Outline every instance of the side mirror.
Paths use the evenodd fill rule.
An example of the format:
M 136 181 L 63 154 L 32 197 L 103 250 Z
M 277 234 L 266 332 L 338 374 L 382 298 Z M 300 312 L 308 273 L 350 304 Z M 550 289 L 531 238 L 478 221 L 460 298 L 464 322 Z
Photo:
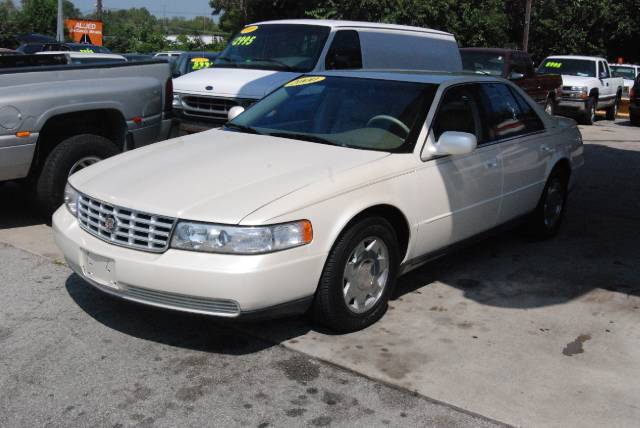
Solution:
M 233 106 L 228 112 L 228 120 L 230 121 L 232 120 L 241 114 L 245 111 L 244 107 L 240 106 Z
M 475 135 L 469 133 L 453 131 L 447 131 L 443 133 L 435 144 L 436 154 L 441 155 L 458 155 L 471 153 L 477 146 L 477 139 Z
M 517 80 L 521 79 L 525 77 L 524 74 L 518 72 L 512 71 L 509 76 L 509 79 L 512 80 Z

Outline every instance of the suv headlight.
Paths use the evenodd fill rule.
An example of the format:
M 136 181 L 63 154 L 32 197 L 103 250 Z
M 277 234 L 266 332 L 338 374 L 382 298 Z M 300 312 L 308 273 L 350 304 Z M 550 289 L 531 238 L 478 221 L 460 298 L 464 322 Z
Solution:
M 64 190 L 64 203 L 69 211 L 74 217 L 77 216 L 77 212 L 78 192 L 67 182 L 66 186 Z
M 312 224 L 307 220 L 266 226 L 236 226 L 182 221 L 178 223 L 173 233 L 171 244 L 171 248 L 203 252 L 230 254 L 261 254 L 279 251 L 307 244 L 311 242 L 313 238 Z

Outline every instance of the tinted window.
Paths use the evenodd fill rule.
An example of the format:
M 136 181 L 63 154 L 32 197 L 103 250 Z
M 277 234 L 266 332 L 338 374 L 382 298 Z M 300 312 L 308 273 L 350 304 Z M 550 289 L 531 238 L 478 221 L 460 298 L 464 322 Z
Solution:
M 598 76 L 601 78 L 606 78 L 610 77 L 609 71 L 605 63 L 601 61 L 599 61 L 598 66 Z
M 470 85 L 459 85 L 451 88 L 447 90 L 443 97 L 434 121 L 433 128 L 434 136 L 437 141 L 444 132 L 453 131 L 470 133 L 476 135 L 479 143 L 483 140 L 479 126 L 479 111 L 476 103 L 476 99 L 474 87 Z
M 362 61 L 360 41 L 357 31 L 353 30 L 344 30 L 336 32 L 332 44 L 328 52 L 325 63 L 326 70 L 337 69 L 358 69 L 362 68 Z
M 635 70 L 633 67 L 621 66 L 611 66 L 610 68 L 614 77 L 621 77 L 625 79 L 631 80 L 635 79 L 636 75 Z
M 496 76 L 503 76 L 504 70 L 504 55 L 501 53 L 474 51 L 460 50 L 464 70 L 476 72 L 480 74 L 488 74 Z
M 480 100 L 484 118 L 483 125 L 488 141 L 493 141 L 513 137 L 527 132 L 527 127 L 523 120 L 524 114 L 508 85 L 497 83 L 479 85 L 481 93 Z
M 527 73 L 527 65 L 525 60 L 522 55 L 518 52 L 514 52 L 512 55 L 511 64 L 511 72 L 521 73 L 519 74 L 526 75 Z
M 514 89 L 510 88 L 513 96 L 518 104 L 520 112 L 518 115 L 518 119 L 524 124 L 524 128 L 521 133 L 524 134 L 540 131 L 544 129 L 544 125 L 542 121 L 531 105 Z
M 250 131 L 284 138 L 370 150 L 398 152 L 408 152 L 412 150 L 434 96 L 437 86 L 432 84 L 350 77 L 305 76 L 290 82 L 261 100 L 226 125 L 229 130 Z

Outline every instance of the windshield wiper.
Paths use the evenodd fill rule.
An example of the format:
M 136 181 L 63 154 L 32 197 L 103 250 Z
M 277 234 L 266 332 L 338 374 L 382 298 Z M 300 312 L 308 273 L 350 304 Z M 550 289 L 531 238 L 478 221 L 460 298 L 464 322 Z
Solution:
M 322 137 L 317 136 L 309 134 L 300 133 L 278 132 L 272 133 L 267 133 L 267 135 L 275 137 L 294 139 L 297 139 L 305 141 L 336 146 L 342 146 L 342 145 Z
M 251 61 L 263 62 L 267 62 L 278 65 L 287 71 L 296 71 L 296 69 L 281 61 L 275 59 L 267 58 L 252 58 Z
M 224 124 L 224 128 L 251 134 L 256 134 L 263 135 L 255 129 L 251 127 L 243 125 L 236 124 L 231 122 Z

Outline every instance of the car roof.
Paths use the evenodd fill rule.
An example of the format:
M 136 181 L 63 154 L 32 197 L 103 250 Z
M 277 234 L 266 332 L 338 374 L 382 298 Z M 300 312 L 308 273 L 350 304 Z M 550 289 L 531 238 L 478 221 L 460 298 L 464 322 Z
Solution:
M 453 34 L 446 32 L 427 28 L 401 25 L 392 24 L 339 20 L 316 19 L 288 19 L 284 20 L 263 21 L 250 24 L 246 26 L 256 25 L 279 24 L 309 25 L 324 26 L 332 28 L 340 28 L 344 27 L 353 28 L 369 28 L 395 30 L 411 31 L 434 34 L 453 37 Z
M 369 69 L 365 70 L 357 70 L 329 71 L 317 73 L 310 73 L 308 75 L 334 77 L 348 77 L 369 79 L 402 81 L 419 83 L 438 84 L 457 82 L 492 82 L 501 81 L 506 82 L 508 81 L 499 77 L 480 74 L 472 72 L 449 72 L 433 71 L 411 70 L 382 70 Z
M 568 55 L 551 55 L 546 58 L 546 59 L 551 58 L 572 59 L 585 60 L 591 60 L 589 61 L 598 60 L 606 61 L 604 58 L 593 56 Z

